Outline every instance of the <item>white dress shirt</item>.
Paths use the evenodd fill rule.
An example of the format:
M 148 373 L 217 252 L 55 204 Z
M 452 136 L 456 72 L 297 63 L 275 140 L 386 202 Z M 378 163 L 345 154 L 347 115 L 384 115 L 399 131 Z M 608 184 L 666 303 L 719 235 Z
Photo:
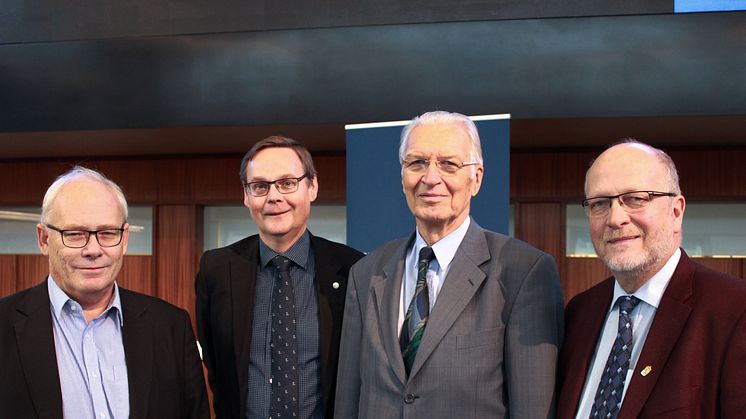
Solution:
M 436 257 L 430 262 L 426 278 L 428 286 L 429 305 L 432 312 L 441 288 L 446 277 L 451 263 L 470 225 L 470 217 L 467 217 L 461 225 L 455 230 L 431 246 Z M 402 284 L 398 322 L 398 332 L 400 335 L 406 313 L 415 291 L 417 278 L 417 267 L 420 250 L 428 245 L 417 230 L 414 243 L 408 252 L 405 261 L 405 269 Z
M 640 301 L 630 314 L 633 325 L 633 344 L 630 362 L 624 385 L 623 400 L 630 382 L 648 333 L 661 299 L 681 256 L 681 250 L 677 249 L 662 268 L 642 286 L 631 295 L 637 297 Z M 617 334 L 619 315 L 618 306 L 613 305 L 620 296 L 630 295 L 615 281 L 614 291 L 611 305 L 608 310 L 606 319 L 584 386 L 576 419 L 585 419 L 589 418 L 602 374 L 610 352 Z

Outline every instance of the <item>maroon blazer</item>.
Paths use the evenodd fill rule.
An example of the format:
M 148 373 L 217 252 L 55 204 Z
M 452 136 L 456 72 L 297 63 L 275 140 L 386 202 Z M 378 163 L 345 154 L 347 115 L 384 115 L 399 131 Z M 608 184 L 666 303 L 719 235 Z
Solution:
M 694 262 L 682 251 L 681 258 L 661 300 L 623 401 L 618 419 L 665 417 L 678 418 L 743 418 L 746 411 L 746 281 L 714 271 Z M 612 298 L 614 279 L 610 278 L 571 299 L 566 309 L 566 336 L 560 358 L 558 377 L 559 397 L 557 415 L 558 419 L 573 418 L 577 410 L 586 377 Z M 647 375 L 640 374 L 648 365 L 651 369 Z

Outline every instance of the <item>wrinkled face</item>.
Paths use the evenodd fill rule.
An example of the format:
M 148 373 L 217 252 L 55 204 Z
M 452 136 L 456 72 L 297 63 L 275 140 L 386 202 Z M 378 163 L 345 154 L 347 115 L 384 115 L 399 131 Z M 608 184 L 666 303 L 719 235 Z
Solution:
M 311 204 L 317 197 L 318 184 L 316 177 L 311 181 L 304 177 L 299 183 L 298 188 L 295 192 L 283 194 L 278 191 L 276 185 L 271 185 L 267 195 L 259 197 L 252 196 L 244 189 L 244 204 L 250 211 L 251 217 L 259 231 L 259 235 L 266 244 L 280 243 L 289 246 L 296 242 L 306 229 Z M 266 181 L 273 181 L 286 178 L 297 178 L 305 175 L 301 160 L 293 149 L 285 147 L 273 147 L 260 150 L 247 166 L 246 172 L 247 182 Z
M 407 203 L 421 230 L 436 231 L 447 234 L 456 229 L 469 214 L 470 199 L 477 194 L 481 185 L 483 165 L 465 166 L 452 175 L 442 175 L 433 162 L 424 173 L 417 174 L 409 172 L 406 168 L 402 168 L 402 184 Z M 471 144 L 466 130 L 460 123 L 440 124 L 419 125 L 411 131 L 404 157 L 405 161 L 420 159 L 432 161 L 441 160 L 452 160 L 460 163 L 470 161 Z
M 589 216 L 590 235 L 597 254 L 614 273 L 623 273 L 642 276 L 658 271 L 680 244 L 683 215 L 685 203 L 683 196 L 665 197 L 654 198 L 641 212 L 629 213 L 615 200 L 607 216 Z M 586 197 L 611 196 L 630 191 L 647 191 L 672 192 L 664 166 L 653 153 L 639 145 L 621 144 L 606 151 L 596 160 L 587 174 Z
M 39 224 L 37 228 L 38 243 L 42 254 L 48 256 L 50 273 L 57 284 L 73 299 L 82 304 L 96 300 L 112 291 L 114 282 L 121 268 L 128 241 L 128 228 L 126 224 L 121 243 L 114 247 L 101 247 L 93 233 L 85 247 L 75 249 L 64 246 L 60 233 Z M 86 179 L 79 179 L 64 185 L 51 205 L 46 222 L 61 230 L 83 230 L 90 231 L 106 229 L 118 229 L 125 223 L 124 216 L 114 193 L 102 183 Z

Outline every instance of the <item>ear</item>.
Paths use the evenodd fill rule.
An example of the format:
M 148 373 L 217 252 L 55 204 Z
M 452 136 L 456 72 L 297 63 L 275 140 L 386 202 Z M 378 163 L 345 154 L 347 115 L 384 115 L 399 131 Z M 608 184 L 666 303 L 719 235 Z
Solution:
M 314 176 L 310 183 L 308 187 L 309 199 L 310 202 L 314 202 L 316 200 L 318 193 L 318 183 L 317 176 Z
M 42 255 L 48 255 L 49 239 L 49 234 L 45 226 L 40 223 L 36 225 L 37 237 L 37 243 Z
M 682 231 L 683 217 L 685 211 L 686 201 L 684 195 L 679 195 L 674 198 L 672 208 L 672 215 L 674 218 L 674 232 L 679 233 Z
M 128 244 L 129 232 L 129 225 L 130 224 L 126 223 L 123 227 L 124 231 L 123 230 L 122 245 L 122 254 L 126 254 Z
M 250 198 L 251 198 L 246 188 L 243 188 L 243 203 L 246 208 L 250 208 Z
M 480 190 L 483 177 L 484 169 L 483 165 L 481 164 L 476 166 L 474 174 L 472 179 L 471 186 L 471 195 L 476 196 Z

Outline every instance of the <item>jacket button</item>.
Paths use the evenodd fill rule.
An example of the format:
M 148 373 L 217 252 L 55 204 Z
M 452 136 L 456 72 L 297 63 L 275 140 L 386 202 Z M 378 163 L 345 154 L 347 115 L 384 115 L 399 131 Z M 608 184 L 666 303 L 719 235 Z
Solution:
M 409 393 L 408 395 L 407 393 L 404 399 L 405 403 L 410 404 L 414 403 L 416 396 L 413 394 Z

